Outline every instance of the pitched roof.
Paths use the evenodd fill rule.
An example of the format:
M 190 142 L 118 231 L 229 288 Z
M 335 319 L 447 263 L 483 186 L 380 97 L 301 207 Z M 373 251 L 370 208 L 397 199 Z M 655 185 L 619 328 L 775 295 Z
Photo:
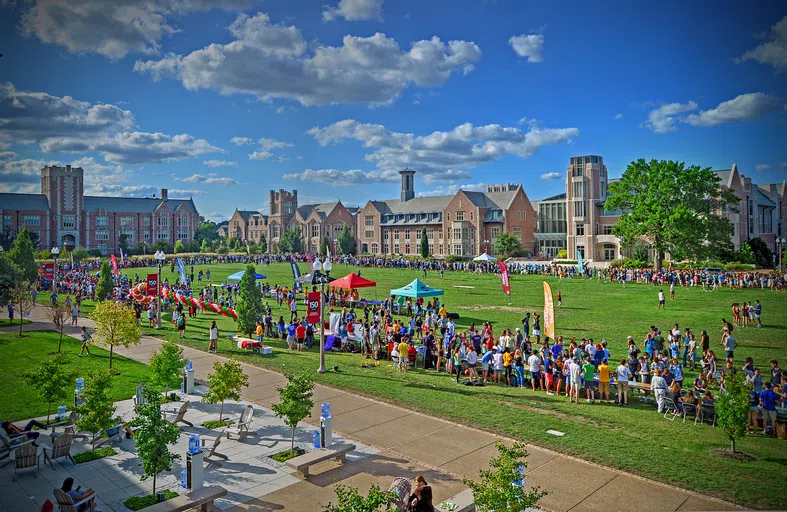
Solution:
M 486 196 L 492 201 L 499 207 L 504 209 L 508 209 L 511 205 L 515 197 L 517 192 L 522 186 L 518 186 L 518 188 L 513 191 L 499 192 L 494 192 L 486 193 Z
M 85 211 L 92 211 L 100 209 L 104 209 L 111 212 L 136 213 L 153 213 L 163 201 L 159 198 L 134 198 L 114 197 L 84 196 L 84 207 Z M 168 199 L 165 203 L 170 210 L 174 211 L 183 205 L 192 213 L 198 213 L 192 200 Z
M 552 201 L 559 200 L 563 199 L 564 201 L 567 197 L 567 195 L 564 191 L 563 193 L 542 199 L 541 202 L 548 201 Z
M 42 194 L 0 193 L 0 209 L 5 210 L 49 210 L 49 205 L 47 197 Z
M 244 221 L 248 221 L 250 217 L 255 216 L 261 214 L 257 211 L 241 210 L 237 210 L 238 214 L 242 217 Z
M 757 203 L 761 206 L 774 207 L 778 206 L 759 188 L 757 188 L 757 192 L 758 196 L 757 199 Z
M 416 197 L 405 202 L 398 200 L 387 200 L 378 202 L 384 202 L 390 211 L 384 213 L 410 213 L 433 212 L 442 212 L 454 197 L 452 194 L 451 196 Z

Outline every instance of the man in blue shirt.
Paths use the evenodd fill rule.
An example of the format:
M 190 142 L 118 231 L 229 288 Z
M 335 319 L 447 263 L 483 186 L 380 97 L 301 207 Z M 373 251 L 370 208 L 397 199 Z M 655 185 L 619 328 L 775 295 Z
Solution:
M 776 407 L 776 403 L 778 399 L 778 395 L 772 390 L 772 384 L 769 382 L 765 382 L 765 390 L 760 393 L 760 406 L 763 416 L 763 425 L 767 434 L 772 436 L 776 434 L 776 422 L 777 416 Z M 768 433 L 767 427 L 770 420 L 771 426 L 771 431 Z
M 490 365 L 492 361 L 495 352 L 495 348 L 485 353 L 481 359 L 483 374 L 483 378 L 484 382 L 486 384 Z

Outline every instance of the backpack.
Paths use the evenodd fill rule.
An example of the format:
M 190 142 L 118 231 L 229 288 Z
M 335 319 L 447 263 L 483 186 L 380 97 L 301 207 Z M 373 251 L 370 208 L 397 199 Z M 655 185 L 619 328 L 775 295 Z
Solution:
M 185 323 L 185 319 L 183 316 L 179 316 L 178 320 L 177 321 L 177 325 L 179 326 L 183 326 Z

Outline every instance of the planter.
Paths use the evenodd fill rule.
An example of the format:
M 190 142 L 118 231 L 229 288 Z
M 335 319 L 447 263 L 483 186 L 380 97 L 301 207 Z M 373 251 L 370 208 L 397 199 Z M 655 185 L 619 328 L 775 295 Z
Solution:
M 273 454 L 269 456 L 272 459 L 277 462 L 283 463 L 290 459 L 297 457 L 306 453 L 305 449 L 297 446 L 293 449 L 287 449 Z

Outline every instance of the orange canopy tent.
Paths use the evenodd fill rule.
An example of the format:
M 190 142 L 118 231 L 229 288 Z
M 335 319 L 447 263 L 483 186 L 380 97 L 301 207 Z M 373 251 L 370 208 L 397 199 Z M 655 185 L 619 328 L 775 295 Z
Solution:
M 330 287 L 347 289 L 349 290 L 368 287 L 376 287 L 376 282 L 364 278 L 354 273 L 351 273 L 346 276 L 329 283 Z

